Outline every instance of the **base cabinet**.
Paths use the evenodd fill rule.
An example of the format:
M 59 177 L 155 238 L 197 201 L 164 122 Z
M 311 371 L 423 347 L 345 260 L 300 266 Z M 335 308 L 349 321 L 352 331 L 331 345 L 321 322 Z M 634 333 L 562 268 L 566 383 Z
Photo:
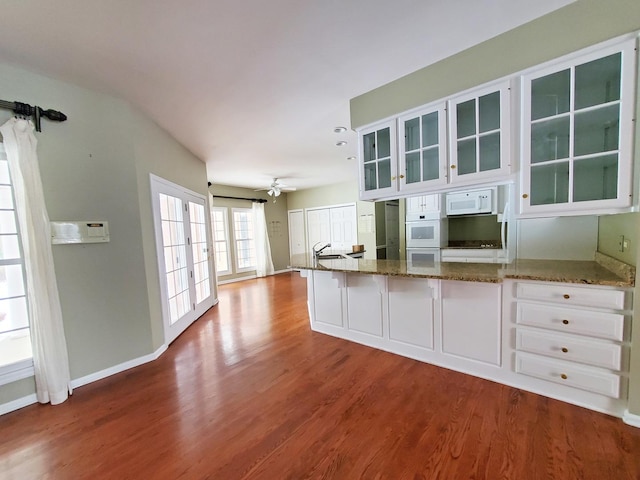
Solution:
M 308 278 L 309 312 L 313 330 L 439 366 L 491 380 L 623 418 L 627 405 L 632 289 L 505 279 L 500 283 L 460 281 L 314 270 L 302 272 Z
M 388 284 L 389 339 L 393 342 L 397 342 L 433 350 L 434 346 L 434 311 L 435 293 L 437 289 L 437 281 L 433 280 L 404 278 L 400 277 L 388 277 Z
M 505 345 L 509 368 L 514 376 L 511 383 L 547 396 L 618 416 L 622 416 L 626 407 L 628 366 L 629 338 L 632 298 L 632 290 L 621 288 L 544 282 L 510 281 L 505 284 L 504 308 L 506 313 L 504 320 L 505 335 L 509 341 Z
M 463 357 L 493 365 L 500 365 L 501 361 L 501 285 L 497 284 L 487 283 L 442 281 L 442 353 Z

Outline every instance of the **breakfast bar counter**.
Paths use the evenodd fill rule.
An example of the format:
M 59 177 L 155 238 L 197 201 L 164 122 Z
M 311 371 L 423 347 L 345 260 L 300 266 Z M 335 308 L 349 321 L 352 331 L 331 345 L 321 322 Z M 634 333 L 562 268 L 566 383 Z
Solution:
M 428 265 L 412 264 L 402 260 L 378 260 L 345 258 L 339 259 L 325 259 L 315 260 L 305 255 L 297 255 L 292 258 L 291 266 L 295 269 L 329 271 L 395 276 L 496 283 L 500 283 L 505 279 L 514 279 L 624 287 L 634 287 L 635 275 L 635 268 L 600 253 L 596 253 L 595 261 L 549 260 L 536 260 L 520 259 L 508 264 L 437 262 Z

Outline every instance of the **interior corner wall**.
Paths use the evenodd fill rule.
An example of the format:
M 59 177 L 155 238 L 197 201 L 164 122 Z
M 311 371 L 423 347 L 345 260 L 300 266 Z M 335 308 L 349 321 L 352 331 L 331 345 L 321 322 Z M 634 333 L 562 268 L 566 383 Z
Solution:
M 157 276 L 151 281 L 145 256 L 156 248 L 151 231 L 150 194 L 138 186 L 149 183 L 148 172 L 156 170 L 176 182 L 206 194 L 206 174 L 204 164 L 178 148 L 170 137 L 144 116 L 138 114 L 124 101 L 27 71 L 15 66 L 0 64 L 0 90 L 3 98 L 60 110 L 68 116 L 68 121 L 58 123 L 42 119 L 42 133 L 37 133 L 39 162 L 46 205 L 51 220 L 109 221 L 110 239 L 108 243 L 52 246 L 69 355 L 71 376 L 74 380 L 100 372 L 153 353 L 157 346 L 157 326 L 161 324 Z M 0 405 L 32 395 L 35 390 L 33 379 L 29 378 L 0 387 Z M 12 114 L 8 111 L 0 111 L 0 122 L 4 123 Z M 138 180 L 146 175 L 145 183 Z M 170 159 L 176 160 L 169 168 Z
M 164 344 L 164 328 L 162 316 L 160 284 L 152 206 L 150 173 L 204 196 L 208 205 L 208 200 L 206 165 L 149 118 L 132 109 L 130 123 L 134 146 L 141 233 L 144 256 L 144 270 L 148 291 L 148 304 L 150 312 L 153 350 L 155 351 Z M 217 288 L 215 280 L 212 285 L 212 295 L 217 299 Z
M 573 3 L 491 39 L 352 99 L 350 103 L 352 129 L 431 102 L 553 59 L 614 37 L 640 29 L 640 3 L 636 0 L 578 0 Z

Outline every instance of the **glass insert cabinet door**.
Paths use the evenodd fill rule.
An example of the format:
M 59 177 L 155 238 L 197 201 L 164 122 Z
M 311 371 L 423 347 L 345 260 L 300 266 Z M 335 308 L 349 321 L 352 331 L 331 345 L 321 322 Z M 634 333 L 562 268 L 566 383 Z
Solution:
M 400 191 L 413 191 L 422 190 L 426 187 L 439 185 L 447 183 L 446 115 L 446 103 L 443 102 L 400 117 L 398 124 L 400 139 L 399 145 L 400 151 L 399 166 L 399 187 Z
M 631 148 L 633 105 L 633 71 L 635 67 L 635 40 L 631 39 L 578 57 L 573 60 L 544 68 L 523 77 L 523 121 L 525 126 L 522 139 L 523 170 L 521 208 L 523 212 L 574 210 L 597 210 L 601 208 L 618 208 L 631 205 Z
M 449 128 L 451 133 L 450 160 L 450 183 L 466 183 L 480 180 L 497 178 L 509 173 L 510 161 L 509 155 L 510 123 L 510 83 L 506 81 L 463 94 L 449 102 Z
M 373 199 L 397 191 L 396 125 L 394 121 L 389 121 L 361 130 L 359 137 L 360 141 L 361 195 L 362 199 Z

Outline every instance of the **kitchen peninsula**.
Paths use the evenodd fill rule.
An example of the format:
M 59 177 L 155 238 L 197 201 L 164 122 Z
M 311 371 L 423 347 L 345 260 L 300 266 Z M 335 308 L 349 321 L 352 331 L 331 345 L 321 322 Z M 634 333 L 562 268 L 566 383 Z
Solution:
M 510 264 L 443 263 L 436 262 L 423 266 L 402 261 L 351 259 L 316 260 L 304 256 L 292 257 L 292 265 L 307 279 L 308 305 L 312 330 L 331 335 L 436 365 L 498 382 L 620 417 L 633 424 L 636 420 L 626 415 L 630 325 L 635 268 L 598 253 L 595 261 L 517 260 Z

